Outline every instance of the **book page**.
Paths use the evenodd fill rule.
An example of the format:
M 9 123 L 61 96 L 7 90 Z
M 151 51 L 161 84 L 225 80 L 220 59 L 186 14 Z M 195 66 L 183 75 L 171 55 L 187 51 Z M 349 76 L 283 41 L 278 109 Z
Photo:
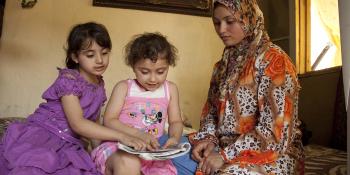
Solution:
M 136 154 L 140 156 L 142 158 L 146 160 L 165 160 L 170 159 L 181 156 L 189 152 L 191 147 L 192 146 L 188 143 L 182 143 L 177 146 L 169 148 L 163 149 L 153 150 L 155 151 L 143 150 L 139 151 L 134 149 L 133 148 L 120 143 L 118 143 L 118 147 L 119 149 L 127 152 L 132 154 Z

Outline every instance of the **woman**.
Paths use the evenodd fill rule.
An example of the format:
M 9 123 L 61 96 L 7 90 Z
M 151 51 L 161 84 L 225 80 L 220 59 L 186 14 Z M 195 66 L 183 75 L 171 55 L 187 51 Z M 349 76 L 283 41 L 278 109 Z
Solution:
M 224 43 L 225 47 L 221 60 L 215 64 L 207 100 L 202 113 L 200 131 L 190 136 L 190 140 L 194 146 L 192 154 L 193 159 L 199 162 L 198 169 L 204 174 L 277 174 L 286 175 L 303 173 L 302 161 L 303 157 L 303 150 L 301 140 L 301 133 L 298 128 L 300 124 L 297 113 L 298 92 L 300 88 L 297 79 L 295 69 L 287 54 L 277 46 L 270 42 L 268 35 L 264 30 L 264 22 L 263 15 L 255 0 L 214 0 L 213 22 L 217 33 Z

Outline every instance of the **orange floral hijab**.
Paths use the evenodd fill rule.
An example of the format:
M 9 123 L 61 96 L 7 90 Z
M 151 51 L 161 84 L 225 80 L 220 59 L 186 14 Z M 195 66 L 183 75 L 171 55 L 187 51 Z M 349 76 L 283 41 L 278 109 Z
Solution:
M 232 81 L 238 78 L 243 69 L 243 67 L 249 59 L 254 59 L 259 55 L 263 53 L 271 44 L 269 37 L 264 28 L 264 20 L 263 15 L 255 0 L 214 0 L 214 5 L 221 4 L 227 7 L 236 18 L 241 25 L 245 35 L 245 37 L 239 44 L 231 46 L 227 46 L 224 50 L 221 60 L 217 63 L 216 68 L 214 71 L 213 81 L 216 82 L 218 87 L 213 87 L 214 93 L 213 91 L 211 95 L 215 96 L 219 95 L 218 98 L 221 102 L 225 101 L 226 97 L 230 95 L 237 84 L 238 80 Z

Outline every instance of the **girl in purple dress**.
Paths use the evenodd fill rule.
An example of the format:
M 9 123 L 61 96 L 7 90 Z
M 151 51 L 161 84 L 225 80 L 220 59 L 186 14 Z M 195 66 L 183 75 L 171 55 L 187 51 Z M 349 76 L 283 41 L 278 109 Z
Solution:
M 11 124 L 8 128 L 0 144 L 0 175 L 12 174 L 19 175 L 41 175 L 45 174 L 56 175 L 76 175 L 83 174 L 85 175 L 100 174 L 96 169 L 94 164 L 79 139 L 81 136 L 93 139 L 118 141 L 138 149 L 144 149 L 147 145 L 141 140 L 95 123 L 100 113 L 100 110 L 106 100 L 103 77 L 102 76 L 109 64 L 109 55 L 111 48 L 111 41 L 108 33 L 106 29 L 103 25 L 91 22 L 77 25 L 72 29 L 67 40 L 68 47 L 66 53 L 66 69 L 59 69 L 59 75 L 55 82 L 43 93 L 42 97 L 47 102 L 40 104 L 36 111 L 27 118 L 26 122 L 21 123 L 19 122 Z

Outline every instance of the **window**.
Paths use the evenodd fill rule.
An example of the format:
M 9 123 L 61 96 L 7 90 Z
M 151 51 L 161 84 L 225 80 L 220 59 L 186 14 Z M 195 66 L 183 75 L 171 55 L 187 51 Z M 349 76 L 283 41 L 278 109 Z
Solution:
M 297 67 L 299 73 L 303 73 L 342 65 L 339 23 L 338 2 L 337 0 L 296 0 L 296 12 L 297 48 Z

